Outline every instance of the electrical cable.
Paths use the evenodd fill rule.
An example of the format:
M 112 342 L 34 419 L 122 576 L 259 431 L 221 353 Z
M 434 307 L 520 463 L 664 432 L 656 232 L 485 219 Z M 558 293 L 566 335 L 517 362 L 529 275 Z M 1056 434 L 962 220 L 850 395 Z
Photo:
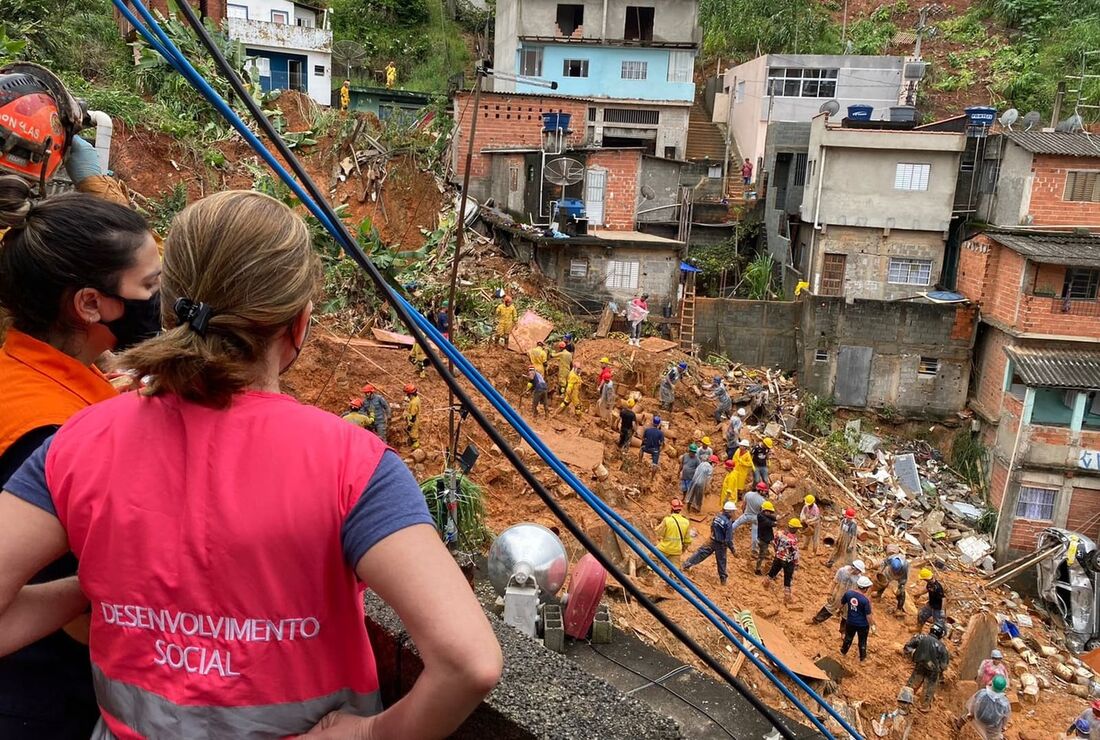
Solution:
M 364 268 L 379 287 L 390 298 L 399 316 L 409 327 L 412 334 L 424 346 L 423 331 L 432 338 L 448 357 L 459 364 L 468 378 L 502 414 L 515 416 L 509 421 L 523 434 L 534 436 L 530 429 L 472 366 L 421 316 L 401 297 L 393 292 L 348 233 L 344 224 L 335 217 L 321 193 L 270 125 L 247 93 L 190 9 L 180 8 L 229 81 L 280 152 L 310 190 L 313 198 L 303 196 L 301 186 L 293 180 L 236 115 L 179 53 L 177 60 L 182 72 L 215 106 L 300 197 L 302 201 L 338 239 L 352 258 Z M 465 393 L 449 375 L 440 372 L 486 432 L 498 445 L 520 473 L 540 496 L 555 515 L 624 587 L 664 625 L 709 666 L 730 683 L 773 723 L 784 736 L 789 736 L 782 726 L 778 726 L 770 709 L 766 707 L 734 677 L 689 637 L 650 601 L 639 593 L 633 583 L 614 567 L 556 504 L 538 481 L 522 463 L 479 409 L 471 404 Z M 555 470 L 581 494 L 592 498 L 587 502 L 603 517 L 621 518 L 587 490 L 549 451 L 544 449 L 540 453 Z M 745 650 L 744 646 L 694 599 L 659 570 L 638 546 L 624 537 L 635 551 L 657 572 L 719 628 L 740 649 Z M 797 698 L 753 656 L 749 655 L 750 660 L 828 737 L 833 737 Z M 135 0 L 135 6 L 147 21 L 166 49 L 175 50 L 174 46 L 139 0 Z M 774 661 L 812 696 L 852 734 L 858 737 L 832 709 L 795 675 L 777 660 Z M 703 595 L 708 605 L 765 654 L 773 657 L 760 645 Z M 442 370 L 442 362 L 430 347 L 426 347 L 429 360 L 437 370 Z M 698 595 L 698 589 L 668 563 L 667 558 L 657 556 Z M 634 529 L 634 535 L 652 550 L 652 545 Z M 150 29 L 138 28 L 139 32 L 149 40 Z M 114 0 L 116 6 L 120 6 L 123 0 Z M 542 442 L 535 436 L 535 443 Z

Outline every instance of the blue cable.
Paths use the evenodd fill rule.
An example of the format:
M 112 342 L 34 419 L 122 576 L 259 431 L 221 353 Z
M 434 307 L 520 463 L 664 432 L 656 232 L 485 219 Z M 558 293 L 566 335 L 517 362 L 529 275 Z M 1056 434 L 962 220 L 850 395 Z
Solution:
M 854 737 L 860 737 L 823 699 L 707 597 L 640 533 L 604 502 L 589 491 L 575 475 L 557 459 L 495 389 L 423 316 L 402 297 L 395 294 L 394 298 L 402 302 L 418 325 L 452 361 L 459 365 L 464 374 L 539 454 L 547 464 L 577 492 L 618 535 L 623 534 L 608 518 L 625 527 L 638 542 L 623 536 L 631 548 L 657 573 L 744 652 L 747 656 L 814 725 L 829 737 L 834 737 L 793 694 L 708 611 L 715 613 L 779 667 L 813 698 Z M 140 0 L 134 0 L 134 5 L 151 28 L 141 26 L 120 0 L 112 0 L 150 45 L 199 90 L 246 140 L 292 190 L 301 201 L 348 251 L 354 251 L 355 245 L 349 245 L 327 215 L 282 166 L 227 104 L 178 50 Z M 664 567 L 687 585 L 694 596 L 672 581 L 642 550 L 638 543 L 642 543 L 658 557 Z M 695 596 L 709 607 L 704 609 Z

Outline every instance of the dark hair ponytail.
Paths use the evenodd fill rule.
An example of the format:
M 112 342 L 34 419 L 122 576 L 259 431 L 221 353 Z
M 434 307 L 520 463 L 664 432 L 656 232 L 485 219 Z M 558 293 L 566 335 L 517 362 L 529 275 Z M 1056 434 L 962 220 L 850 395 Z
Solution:
M 133 210 L 88 194 L 74 193 L 55 196 L 32 203 L 30 186 L 20 177 L 0 175 L 0 226 L 9 228 L 0 245 L 0 305 L 16 329 L 41 339 L 57 328 L 70 326 L 71 319 L 64 304 L 66 298 L 83 287 L 92 287 L 108 292 L 116 292 L 120 274 L 135 263 L 135 255 L 150 232 L 145 220 Z

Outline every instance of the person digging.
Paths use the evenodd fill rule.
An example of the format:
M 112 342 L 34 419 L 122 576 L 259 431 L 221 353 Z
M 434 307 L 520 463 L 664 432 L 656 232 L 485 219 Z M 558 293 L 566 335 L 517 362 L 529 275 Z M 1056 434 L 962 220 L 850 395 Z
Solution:
M 720 585 L 726 585 L 728 575 L 727 570 L 727 550 L 732 548 L 732 523 L 731 516 L 736 508 L 731 504 L 727 503 L 719 514 L 714 517 L 711 524 L 711 537 L 709 542 L 696 550 L 685 564 L 682 570 L 686 573 L 693 567 L 713 554 L 715 558 Z
M 537 418 L 540 405 L 542 406 L 545 415 L 548 419 L 550 413 L 548 395 L 548 387 L 545 379 L 541 373 L 533 366 L 528 368 L 527 377 L 528 381 L 526 385 L 524 393 L 532 392 L 532 418 Z
M 361 398 L 352 398 L 349 402 L 347 411 L 340 417 L 364 429 L 369 429 L 371 423 L 368 416 L 362 412 L 363 402 Z
M 764 501 L 757 519 L 757 525 L 759 548 L 754 570 L 755 575 L 762 575 L 761 567 L 765 563 L 769 549 L 775 537 L 775 528 L 777 524 L 777 516 L 774 505 L 771 501 Z
M 793 602 L 793 576 L 799 560 L 798 543 L 798 532 L 802 526 L 801 522 L 795 517 L 788 521 L 786 529 L 774 540 L 775 550 L 773 561 L 765 582 L 766 589 L 770 591 L 778 574 L 782 571 L 784 586 L 784 603 L 788 605 Z
M 876 587 L 875 598 L 879 599 L 891 585 L 895 585 L 896 610 L 899 614 L 903 612 L 907 595 L 905 589 L 909 575 L 909 564 L 896 546 L 892 545 L 887 548 L 888 555 L 875 575 Z
M 833 589 L 828 602 L 818 611 L 811 621 L 816 624 L 825 622 L 840 610 L 844 595 L 849 591 L 857 589 L 859 580 L 864 576 L 866 567 L 862 560 L 857 559 L 850 565 L 841 566 L 835 573 Z
M 915 690 L 924 685 L 924 698 L 919 708 L 923 713 L 930 710 L 936 689 L 950 661 L 950 656 L 942 641 L 944 629 L 940 624 L 933 624 L 928 634 L 919 634 L 912 637 L 903 648 L 903 652 L 913 661 L 914 668 L 906 684 Z

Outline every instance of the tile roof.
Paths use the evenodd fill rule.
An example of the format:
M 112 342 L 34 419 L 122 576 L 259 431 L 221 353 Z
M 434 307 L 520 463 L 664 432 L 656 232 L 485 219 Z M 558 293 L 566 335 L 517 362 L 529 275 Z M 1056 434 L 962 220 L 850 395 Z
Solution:
M 1077 266 L 1100 266 L 1100 235 L 1094 235 L 1060 232 L 1049 233 L 1035 232 L 1010 232 L 986 231 L 986 236 L 1035 262 Z
M 1004 347 L 1005 354 L 1013 361 L 1015 371 L 1027 386 L 1086 389 L 1100 389 L 1100 351 L 1084 351 L 1057 349 L 1040 349 L 1015 346 Z
M 1033 131 L 1005 131 L 1004 135 L 1010 140 L 1030 152 L 1044 154 L 1100 158 L 1100 135 L 1092 135 L 1085 133 L 1073 133 Z

